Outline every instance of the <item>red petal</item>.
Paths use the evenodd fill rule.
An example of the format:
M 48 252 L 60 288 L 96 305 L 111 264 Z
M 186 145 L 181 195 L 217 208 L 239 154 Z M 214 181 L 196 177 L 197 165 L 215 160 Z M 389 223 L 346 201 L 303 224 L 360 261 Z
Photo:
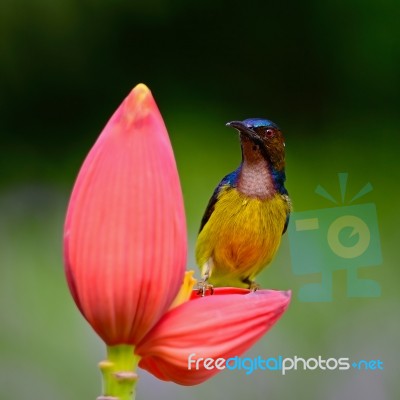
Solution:
M 157 378 L 185 385 L 199 384 L 220 371 L 216 369 L 207 370 L 202 363 L 199 370 L 195 370 L 193 364 L 191 370 L 188 369 L 188 356 L 194 353 L 196 358 L 226 358 L 240 356 L 274 325 L 288 307 L 290 300 L 290 292 L 283 292 L 267 290 L 260 290 L 247 294 L 229 294 L 205 297 L 185 303 L 167 313 L 136 348 L 135 352 L 142 357 L 139 366 L 154 374 Z
M 248 294 L 252 292 L 250 289 L 241 288 L 233 287 L 215 287 L 217 288 L 207 289 L 205 293 L 206 296 L 217 295 L 238 294 Z M 196 290 L 193 290 L 191 295 L 190 300 L 201 299 L 202 297 L 201 293 L 198 289 L 194 289 Z
M 130 343 L 135 345 L 165 312 L 176 295 L 182 282 L 186 260 L 186 229 L 182 196 L 177 169 L 167 131 L 160 113 L 149 89 L 144 84 L 137 85 L 113 115 L 89 153 L 79 173 L 71 197 L 65 225 L 64 246 L 66 275 L 71 292 L 77 305 L 87 320 L 107 344 Z

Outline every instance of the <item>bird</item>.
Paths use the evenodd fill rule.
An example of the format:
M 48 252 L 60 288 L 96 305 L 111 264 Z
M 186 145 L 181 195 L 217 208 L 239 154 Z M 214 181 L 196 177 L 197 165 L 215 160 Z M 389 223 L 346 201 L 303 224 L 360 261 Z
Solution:
M 256 290 L 260 287 L 255 281 L 255 277 L 271 262 L 279 247 L 282 235 L 286 232 L 292 208 L 291 200 L 285 186 L 285 144 L 284 137 L 278 125 L 268 119 L 258 118 L 251 118 L 241 121 L 231 121 L 225 125 L 235 129 L 239 132 L 242 157 L 239 167 L 222 179 L 212 194 L 201 222 L 196 244 L 196 261 L 201 271 L 202 279 L 199 283 L 199 291 L 203 296 L 207 290 L 216 287 L 236 287 Z

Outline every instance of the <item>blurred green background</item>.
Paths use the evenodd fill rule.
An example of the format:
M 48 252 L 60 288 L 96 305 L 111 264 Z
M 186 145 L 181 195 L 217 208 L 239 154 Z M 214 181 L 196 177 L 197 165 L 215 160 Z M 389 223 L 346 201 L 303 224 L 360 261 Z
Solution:
M 241 157 L 236 134 L 224 126 L 227 121 L 262 116 L 277 122 L 285 132 L 287 153 L 287 186 L 297 212 L 333 206 L 313 192 L 318 183 L 339 198 L 337 172 L 349 172 L 348 193 L 352 196 L 368 181 L 375 189 L 357 202 L 375 202 L 378 214 L 383 262 L 380 266 L 359 269 L 360 276 L 378 281 L 383 291 L 379 298 L 347 298 L 345 270 L 334 272 L 334 297 L 332 302 L 303 303 L 296 296 L 302 284 L 319 281 L 318 275 L 295 276 L 292 270 L 287 236 L 272 266 L 259 277 L 264 287 L 294 290 L 292 305 L 281 321 L 248 354 L 253 356 L 349 357 L 353 359 L 381 359 L 384 363 L 384 371 L 293 371 L 282 377 L 278 372 L 224 372 L 200 386 L 187 388 L 159 381 L 142 371 L 138 392 L 138 399 L 244 399 L 399 399 L 398 369 L 399 307 L 398 207 L 400 170 L 399 166 L 400 6 L 396 0 L 304 1 L 237 1 L 129 0 L 3 0 L 0 6 L 0 139 L 0 399 L 93 399 L 100 394 L 100 377 L 96 363 L 104 358 L 104 346 L 80 316 L 66 288 L 62 263 L 62 227 L 66 204 L 81 162 L 109 117 L 131 89 L 140 81 L 150 86 L 166 122 L 174 148 L 184 193 L 190 242 L 189 267 L 195 267 L 193 253 L 198 226 L 210 194 L 221 177 L 236 167 Z

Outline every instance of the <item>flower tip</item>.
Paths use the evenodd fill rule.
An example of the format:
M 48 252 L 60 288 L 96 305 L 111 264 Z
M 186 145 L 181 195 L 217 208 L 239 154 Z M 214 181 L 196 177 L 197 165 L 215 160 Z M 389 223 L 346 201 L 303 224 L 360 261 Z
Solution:
M 252 293 L 255 296 L 261 296 L 264 300 L 269 302 L 272 305 L 274 305 L 275 309 L 274 313 L 278 318 L 286 311 L 290 304 L 291 300 L 291 290 L 284 291 L 265 289 L 261 289 L 263 290 L 258 290 Z
M 145 100 L 149 94 L 152 98 L 152 95 L 150 89 L 145 85 L 146 84 L 140 83 L 133 88 L 128 96 L 128 98 L 133 97 L 135 97 L 136 102 L 139 103 Z
M 285 312 L 289 306 L 290 305 L 292 292 L 291 290 L 286 290 L 288 291 L 282 291 L 281 294 L 283 295 L 284 299 L 283 312 Z
M 149 115 L 151 111 L 155 109 L 158 110 L 155 101 L 149 88 L 143 83 L 139 83 L 133 88 L 126 98 L 124 102 L 123 113 L 127 125 L 131 125 L 132 123 L 140 121 Z

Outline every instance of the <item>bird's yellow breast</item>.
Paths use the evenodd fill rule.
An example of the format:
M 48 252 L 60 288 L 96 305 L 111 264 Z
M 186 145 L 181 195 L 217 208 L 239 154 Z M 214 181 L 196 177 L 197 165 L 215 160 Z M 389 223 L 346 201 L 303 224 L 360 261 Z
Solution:
M 220 192 L 212 214 L 200 233 L 196 245 L 196 255 L 197 263 L 201 267 L 211 259 L 212 267 L 209 282 L 216 286 L 247 286 L 241 282 L 247 278 L 251 280 L 271 261 L 279 246 L 285 222 L 290 206 L 284 196 L 277 194 L 270 198 L 265 199 L 253 198 L 240 193 L 236 188 L 225 187 Z

